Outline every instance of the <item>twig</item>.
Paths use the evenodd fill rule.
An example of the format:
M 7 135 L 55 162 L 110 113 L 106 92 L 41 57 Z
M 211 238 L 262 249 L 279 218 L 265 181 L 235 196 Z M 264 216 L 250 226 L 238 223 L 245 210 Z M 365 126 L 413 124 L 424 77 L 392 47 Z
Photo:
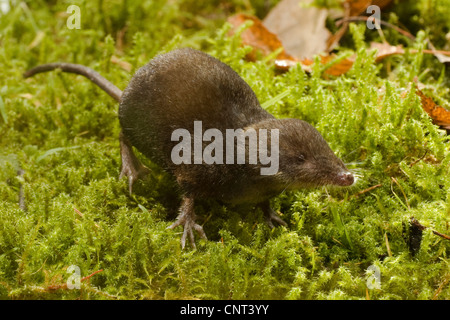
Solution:
M 411 167 L 420 161 L 424 159 L 428 152 L 428 150 L 426 150 L 423 156 L 420 158 L 416 160 L 409 165 Z
M 405 36 L 414 41 L 416 39 L 411 33 L 383 20 L 374 18 L 375 17 L 355 16 L 350 16 L 352 17 L 345 18 L 339 19 L 341 20 L 336 21 L 336 25 L 338 26 L 343 23 L 349 22 L 353 22 L 366 21 L 370 18 L 371 19 L 375 19 L 375 22 L 381 25 L 383 25 L 393 29 Z
M 385 236 L 385 241 L 387 249 L 388 255 L 390 257 L 392 257 L 392 255 L 388 239 L 387 234 L 385 231 L 384 238 Z
M 364 190 L 360 191 L 357 193 L 351 196 L 351 197 L 355 197 L 356 198 L 365 193 L 373 190 L 377 188 L 382 186 L 382 184 L 379 184 L 375 185 Z
M 90 278 L 94 275 L 103 271 L 103 269 L 99 269 L 101 270 L 96 271 L 93 273 L 87 276 L 82 278 L 81 281 L 82 282 Z
M 80 211 L 74 206 L 72 206 L 74 210 L 80 217 L 84 218 L 84 214 Z M 98 224 L 94 222 L 94 225 L 98 228 L 100 229 L 100 225 L 98 225 Z
M 342 37 L 346 32 L 348 28 L 348 22 L 344 22 L 342 27 L 333 35 L 328 38 L 327 42 L 327 46 L 326 51 L 328 52 L 339 42 Z M 348 2 L 344 2 L 344 10 L 345 8 L 344 14 L 344 18 L 346 18 L 350 17 L 350 6 Z
M 440 54 L 448 56 L 450 56 L 450 51 L 438 50 L 433 50 L 423 49 L 422 51 L 423 53 L 432 54 Z M 416 53 L 420 50 L 412 49 L 409 51 L 412 53 Z
M 344 246 L 341 242 L 333 237 L 332 236 L 332 240 L 334 240 L 334 241 L 342 246 Z
M 418 227 L 423 230 L 427 228 L 427 227 L 420 224 L 418 220 L 413 217 L 411 217 L 411 223 L 412 223 Z M 436 235 L 448 240 L 450 240 L 450 236 L 446 235 L 434 230 L 431 231 Z
M 441 292 L 443 288 L 450 280 L 450 274 L 448 274 L 444 280 L 440 285 L 439 288 L 438 288 L 433 296 L 432 300 L 436 300 L 438 296 Z
M 450 236 L 449 236 L 445 234 L 440 233 L 434 230 L 431 231 L 434 233 L 434 234 L 444 238 L 448 240 L 450 240 Z
M 67 283 L 63 283 L 65 284 L 53 285 L 51 285 L 47 287 L 48 292 L 49 291 L 52 291 L 62 289 L 67 289 Z M 101 270 L 96 271 L 93 273 L 85 277 L 81 278 L 80 282 L 82 282 L 90 278 L 94 275 L 98 273 L 103 271 L 103 269 L 99 269 Z

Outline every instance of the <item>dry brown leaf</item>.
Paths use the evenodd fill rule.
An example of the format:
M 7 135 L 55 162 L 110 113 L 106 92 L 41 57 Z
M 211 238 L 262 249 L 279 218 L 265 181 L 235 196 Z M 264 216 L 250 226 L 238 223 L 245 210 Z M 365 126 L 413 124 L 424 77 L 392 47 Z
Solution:
M 282 71 L 287 71 L 292 67 L 301 62 L 289 59 L 276 59 L 274 63 L 277 70 Z M 307 72 L 311 72 L 311 68 L 305 65 L 305 67 L 302 63 L 302 68 Z
M 372 5 L 376 5 L 380 7 L 380 9 L 384 9 L 386 7 L 390 4 L 391 4 L 393 0 L 373 0 L 372 3 Z
M 299 61 L 276 59 L 275 64 L 276 68 L 281 71 L 288 71 L 292 67 L 299 63 L 301 64 L 302 69 L 309 73 L 312 71 L 311 65 L 313 65 L 314 61 L 310 59 L 306 58 Z M 347 58 L 331 66 L 324 71 L 324 74 L 327 75 L 339 76 L 345 73 L 352 67 L 353 63 L 353 58 Z M 322 64 L 326 64 L 336 58 L 336 55 L 329 55 L 325 56 L 320 56 Z
M 228 22 L 232 24 L 235 30 L 246 21 L 249 20 L 253 21 L 253 25 L 248 28 L 241 34 L 241 38 L 244 45 L 248 45 L 259 51 L 264 55 L 267 55 L 283 47 L 283 45 L 276 35 L 268 30 L 257 17 L 244 14 L 238 14 L 228 18 Z M 283 49 L 277 58 L 279 59 L 296 60 Z M 252 61 L 256 60 L 256 52 L 254 51 L 248 55 L 247 58 Z
M 370 47 L 372 49 L 378 49 L 376 59 L 377 62 L 389 56 L 396 54 L 404 54 L 404 50 L 402 46 L 401 45 L 393 46 L 388 43 L 383 43 L 371 42 Z
M 421 98 L 422 107 L 428 114 L 432 119 L 435 124 L 446 130 L 450 130 L 450 111 L 449 111 L 441 106 L 437 105 L 432 99 L 428 97 L 421 91 L 418 88 L 416 91 L 417 95 Z
M 279 4 L 272 9 L 263 22 L 267 29 L 276 34 L 281 41 L 287 53 L 298 58 L 311 58 L 316 54 L 326 51 L 327 47 L 327 40 L 331 34 L 325 25 L 326 18 L 329 10 L 310 6 L 311 0 L 282 0 Z
M 255 17 L 243 14 L 239 14 L 229 18 L 228 20 L 233 26 L 236 29 L 247 20 L 253 20 L 253 25 L 244 31 L 241 36 L 243 44 L 248 45 L 260 51 L 265 56 L 283 47 L 283 45 L 276 35 L 266 29 L 259 19 Z M 275 62 L 275 67 L 280 71 L 286 71 L 296 64 L 301 63 L 302 68 L 307 72 L 312 72 L 310 67 L 313 63 L 313 60 L 307 58 L 300 60 L 288 54 L 283 50 L 278 56 Z M 325 74 L 338 76 L 348 71 L 354 62 L 350 59 L 345 59 L 333 65 L 325 71 Z M 337 57 L 334 55 L 329 56 L 323 55 L 321 57 L 321 63 L 326 64 Z M 253 52 L 246 58 L 252 61 L 256 60 L 256 54 Z
M 259 19 L 253 16 L 242 14 L 238 14 L 227 19 L 233 26 L 235 30 L 247 20 L 253 21 L 253 25 L 244 31 L 241 36 L 243 44 L 248 45 L 259 51 L 264 57 L 283 47 L 282 43 L 277 36 L 266 28 Z M 286 71 L 296 64 L 301 63 L 302 68 L 307 72 L 311 72 L 312 59 L 308 58 L 299 59 L 290 55 L 283 49 L 275 61 L 275 67 L 280 71 Z M 376 60 L 377 62 L 388 56 L 395 54 L 403 54 L 405 50 L 400 46 L 392 46 L 387 43 L 377 43 L 373 42 L 370 47 L 378 49 Z M 350 57 L 342 60 L 325 70 L 325 75 L 339 76 L 347 72 L 353 66 L 354 58 Z M 321 63 L 326 64 L 336 58 L 336 55 L 320 55 Z M 252 61 L 256 60 L 256 52 L 254 51 L 246 57 Z
M 349 5 L 350 9 L 350 16 L 355 16 L 360 14 L 365 11 L 367 7 L 371 5 L 372 1 L 373 0 L 348 0 L 344 3 L 346 3 Z
M 346 58 L 328 68 L 323 72 L 328 75 L 339 76 L 347 72 L 352 67 L 353 63 L 354 62 L 352 58 Z M 336 58 L 336 55 L 328 55 L 324 56 L 320 56 L 322 64 L 326 64 Z M 304 59 L 303 61 L 302 59 L 302 64 L 307 65 L 312 65 L 313 61 L 309 59 Z
M 400 45 L 396 46 L 393 46 L 387 43 L 381 43 L 371 42 L 371 48 L 378 49 L 376 60 L 378 62 L 383 59 L 391 55 L 398 54 L 404 54 L 405 52 L 404 48 Z M 450 51 L 436 50 L 430 41 L 429 44 L 432 49 L 431 50 L 425 49 L 421 51 L 425 54 L 432 54 L 442 63 L 446 63 L 450 62 Z M 415 49 L 410 49 L 409 52 L 412 53 L 416 53 L 419 51 Z
M 367 7 L 371 5 L 376 5 L 382 9 L 388 5 L 393 1 L 391 0 L 346 0 L 348 1 L 344 2 L 350 6 L 350 15 L 352 16 L 356 16 L 366 12 Z
M 325 70 L 325 74 L 333 75 L 334 76 L 338 76 L 344 74 L 350 70 L 353 65 L 354 61 L 354 60 L 347 58 L 342 60 L 338 63 L 332 65 L 332 66 Z M 333 56 L 326 56 L 325 58 L 329 61 L 330 61 L 335 57 Z M 324 63 L 323 59 L 321 63 Z
M 428 45 L 431 49 L 431 51 L 434 55 L 439 61 L 441 63 L 446 63 L 450 62 L 450 58 L 449 56 L 442 53 L 437 50 L 436 49 L 429 39 L 427 39 L 428 41 Z

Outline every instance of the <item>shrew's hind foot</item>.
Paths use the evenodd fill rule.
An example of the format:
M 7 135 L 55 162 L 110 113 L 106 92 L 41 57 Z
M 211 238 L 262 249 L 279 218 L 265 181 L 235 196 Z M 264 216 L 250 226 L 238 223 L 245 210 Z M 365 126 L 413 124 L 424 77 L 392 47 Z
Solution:
M 168 227 L 168 229 L 173 229 L 178 226 L 183 225 L 184 230 L 181 239 L 181 245 L 184 250 L 187 236 L 189 236 L 190 243 L 193 248 L 196 249 L 194 234 L 194 230 L 199 234 L 202 239 L 208 240 L 202 226 L 196 223 L 195 223 L 194 202 L 193 198 L 184 197 L 180 208 L 180 212 L 176 220 L 173 224 Z
M 128 178 L 128 183 L 129 193 L 132 194 L 132 188 L 135 182 L 140 179 L 144 179 L 150 172 L 150 169 L 149 169 L 141 163 L 134 153 L 131 144 L 121 131 L 119 138 L 121 154 L 122 163 L 119 178 L 126 177 Z
M 266 221 L 266 222 L 270 228 L 274 228 L 275 227 L 273 223 L 275 222 L 280 225 L 285 226 L 287 226 L 287 223 L 283 220 L 280 217 L 270 206 L 269 200 L 264 202 L 260 203 L 259 206 L 262 210 L 264 214 Z

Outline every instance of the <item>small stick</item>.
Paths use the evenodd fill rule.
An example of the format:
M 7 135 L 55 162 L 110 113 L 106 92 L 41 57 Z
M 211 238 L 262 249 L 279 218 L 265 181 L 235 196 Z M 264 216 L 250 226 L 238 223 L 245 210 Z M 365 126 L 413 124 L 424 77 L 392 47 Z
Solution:
M 448 240 L 450 240 L 450 236 L 449 236 L 445 234 L 440 233 L 434 230 L 431 231 L 434 233 L 434 234 L 444 238 Z
M 441 292 L 443 288 L 450 280 L 450 274 L 448 275 L 447 275 L 443 282 L 440 284 L 439 288 L 438 288 L 433 296 L 432 300 L 436 300 L 438 296 Z
M 51 285 L 47 287 L 47 290 L 54 290 L 63 289 L 67 289 L 67 283 L 63 283 L 65 284 L 55 285 Z M 101 270 L 96 271 L 93 273 L 85 277 L 83 277 L 80 281 L 82 282 L 90 278 L 94 275 L 98 273 L 103 271 L 103 269 L 99 269 Z
M 84 218 L 84 214 L 76 208 L 74 207 L 76 206 L 72 206 L 74 210 L 80 217 Z M 94 225 L 98 228 L 100 228 L 100 226 L 96 223 L 94 221 Z
M 103 271 L 103 269 L 99 269 L 101 270 L 96 271 L 91 274 L 87 276 L 82 278 L 81 281 L 82 282 L 90 278 L 94 275 Z
M 411 223 L 412 223 L 418 227 L 423 230 L 427 228 L 427 227 L 420 224 L 418 220 L 413 217 L 411 217 Z M 436 235 L 448 240 L 450 240 L 450 236 L 446 235 L 434 230 L 431 231 Z
M 426 150 L 423 156 L 420 158 L 416 160 L 409 165 L 411 167 L 420 161 L 424 159 L 428 152 L 428 150 Z
M 387 249 L 388 255 L 390 257 L 392 257 L 392 255 L 388 239 L 387 234 L 385 231 L 384 238 L 385 236 L 385 241 Z
M 327 46 L 326 51 L 328 52 L 333 48 L 335 44 L 339 42 L 342 37 L 346 32 L 348 28 L 348 22 L 344 22 L 342 27 L 333 35 L 327 40 Z M 350 17 L 350 6 L 348 2 L 344 2 L 344 9 L 345 7 L 344 14 L 344 18 L 346 18 Z
M 360 191 L 357 193 L 351 196 L 356 198 L 365 193 L 373 190 L 377 188 L 382 186 L 382 184 L 378 184 L 376 185 L 375 185 L 364 190 Z
M 416 38 L 410 33 L 392 24 L 387 22 L 380 19 L 374 19 L 377 23 L 391 28 L 402 34 L 410 39 L 414 41 Z M 351 22 L 366 21 L 370 18 L 374 18 L 372 17 L 358 16 L 352 16 L 350 17 L 341 19 L 337 21 L 336 20 L 336 25 L 339 25 L 346 22 Z
M 332 240 L 333 240 L 342 246 L 344 246 L 342 243 L 333 237 L 332 236 Z

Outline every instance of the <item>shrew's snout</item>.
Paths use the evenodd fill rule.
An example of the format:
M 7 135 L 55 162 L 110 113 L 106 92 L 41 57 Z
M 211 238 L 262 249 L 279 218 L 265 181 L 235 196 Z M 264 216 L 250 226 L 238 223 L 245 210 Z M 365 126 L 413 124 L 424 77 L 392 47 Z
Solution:
M 351 186 L 354 182 L 355 180 L 353 174 L 347 171 L 344 171 L 338 174 L 336 182 L 337 182 L 337 185 L 342 186 Z

